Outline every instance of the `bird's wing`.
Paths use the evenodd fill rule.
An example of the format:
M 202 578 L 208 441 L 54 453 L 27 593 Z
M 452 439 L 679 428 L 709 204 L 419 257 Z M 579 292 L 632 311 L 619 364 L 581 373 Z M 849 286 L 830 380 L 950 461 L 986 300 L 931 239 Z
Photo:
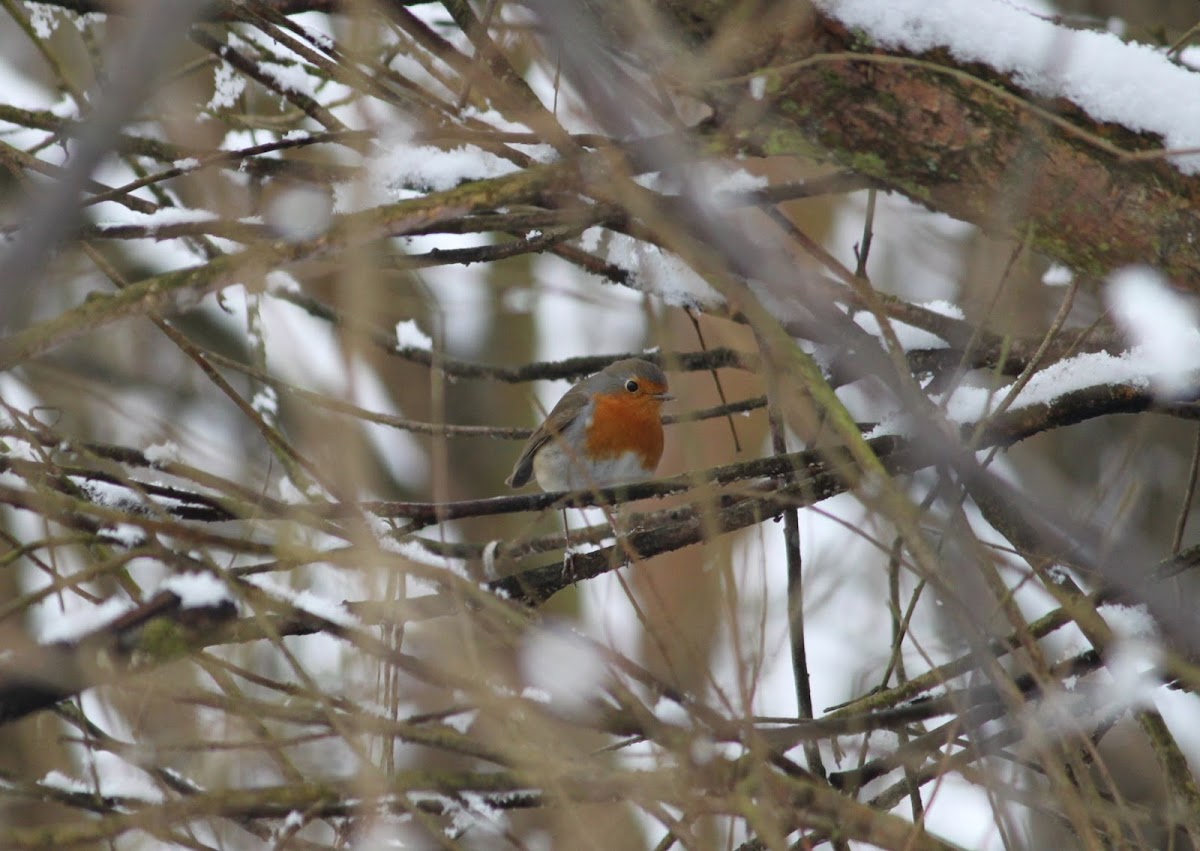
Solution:
M 511 474 L 506 480 L 506 484 L 513 488 L 521 488 L 531 480 L 533 473 L 533 460 L 538 450 L 551 439 L 551 435 L 543 425 L 536 430 L 530 437 L 516 463 Z
M 530 481 L 533 475 L 533 461 L 536 454 L 545 444 L 563 434 L 585 408 L 589 397 L 589 390 L 581 383 L 567 392 L 553 408 L 543 424 L 531 435 L 506 482 L 512 488 L 522 487 Z

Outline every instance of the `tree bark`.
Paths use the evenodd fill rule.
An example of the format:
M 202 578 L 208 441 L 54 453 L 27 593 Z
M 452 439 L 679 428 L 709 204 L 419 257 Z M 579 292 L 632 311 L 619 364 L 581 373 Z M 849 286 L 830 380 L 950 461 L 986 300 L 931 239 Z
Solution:
M 980 64 L 963 64 L 941 49 L 920 55 L 878 46 L 866 33 L 850 30 L 825 14 L 812 13 L 808 26 L 775 43 L 768 59 L 760 49 L 735 65 L 735 74 L 703 85 L 704 98 L 716 110 L 713 122 L 758 154 L 815 156 L 848 167 L 929 208 L 977 225 L 990 235 L 1026 241 L 1029 246 L 1086 276 L 1097 276 L 1129 263 L 1158 265 L 1179 287 L 1200 292 L 1200 258 L 1195 237 L 1200 227 L 1200 178 L 1187 176 L 1156 152 L 1163 148 L 1158 137 L 1094 120 L 1065 99 L 1042 100 L 1021 89 L 1010 77 Z M 714 4 L 693 2 L 663 5 L 681 31 L 704 36 L 695 19 Z M 765 96 L 756 102 L 750 93 L 753 78 L 761 76 Z M 711 18 L 712 38 L 721 38 L 719 26 Z

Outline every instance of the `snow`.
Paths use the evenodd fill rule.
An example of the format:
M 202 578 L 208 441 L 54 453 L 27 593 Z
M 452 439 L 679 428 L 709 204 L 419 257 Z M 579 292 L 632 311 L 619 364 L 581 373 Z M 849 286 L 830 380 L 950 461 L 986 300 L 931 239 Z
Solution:
M 70 794 L 92 794 L 98 791 L 101 795 L 135 799 L 148 804 L 164 801 L 163 792 L 144 771 L 129 763 L 116 754 L 105 751 L 98 751 L 94 754 L 95 762 L 95 776 L 99 782 L 99 789 L 91 782 L 84 782 L 57 770 L 51 770 L 40 780 L 40 785 Z
M 742 168 L 729 168 L 723 165 L 705 162 L 696 166 L 699 172 L 695 180 L 701 185 L 711 186 L 714 194 L 726 193 L 733 194 L 747 193 L 768 187 L 771 181 L 764 175 L 756 175 Z
M 918 53 L 944 47 L 960 62 L 981 62 L 1013 76 L 1014 80 L 1037 96 L 1066 98 L 1098 121 L 1119 123 L 1130 129 L 1160 135 L 1167 149 L 1200 148 L 1200 112 L 1178 107 L 1195 101 L 1200 86 L 1194 73 L 1167 60 L 1165 51 L 1148 45 L 1124 42 L 1113 33 L 1069 29 L 1040 18 L 1016 4 L 997 0 L 816 0 L 816 5 L 849 27 L 860 29 L 884 46 L 899 47 Z M 1187 175 L 1200 172 L 1200 155 L 1172 156 L 1171 161 Z
M 393 533 L 393 522 L 374 514 L 368 514 L 367 519 L 376 537 L 376 542 L 381 550 L 401 556 L 417 564 L 446 570 L 462 579 L 471 579 L 465 560 L 445 557 L 433 553 L 420 543 L 420 537 L 409 535 L 398 539 Z M 409 576 L 410 582 L 416 582 L 420 594 L 433 593 L 439 590 L 436 586 L 415 576 Z
M 950 344 L 935 334 L 893 319 L 891 326 L 904 351 L 946 348 Z M 919 306 L 941 315 L 960 320 L 964 318 L 964 314 L 958 306 L 944 300 L 935 300 Z M 871 312 L 861 311 L 854 316 L 854 321 L 865 331 L 882 339 L 882 334 L 876 317 Z
M 398 349 L 413 349 L 423 351 L 432 351 L 432 338 L 422 330 L 414 319 L 408 319 L 397 322 L 395 330 Z
M 41 785 L 71 794 L 84 793 L 89 793 L 93 790 L 88 784 L 67 775 L 57 770 L 52 770 L 45 775 L 40 782 Z
M 452 728 L 462 735 L 466 735 L 469 729 L 477 718 L 479 714 L 478 710 L 466 710 L 468 711 L 457 712 L 444 718 L 443 723 Z M 388 715 L 385 711 L 384 716 Z
M 888 644 L 887 614 L 863 620 L 870 627 L 846 636 L 845 612 L 880 612 L 882 572 L 859 539 L 813 510 L 802 514 L 810 665 L 818 708 L 862 692 L 884 663 L 875 656 Z M 787 650 L 786 590 L 777 527 L 766 524 L 738 537 L 733 561 L 738 593 L 713 623 L 712 687 L 702 696 L 775 715 L 793 711 L 794 690 Z M 531 281 L 505 293 L 504 309 L 535 313 L 538 359 L 640 349 L 648 342 L 660 342 L 665 352 L 694 345 L 694 339 L 671 337 L 644 306 L 644 295 L 623 288 L 604 287 L 553 257 L 533 257 Z M 382 385 L 372 364 L 346 356 L 336 332 L 292 305 L 266 297 L 261 311 L 271 373 L 322 392 L 341 394 L 372 410 L 397 413 L 418 390 Z M 962 297 L 963 267 L 959 245 L 969 227 L 926 212 L 897 197 L 878 198 L 877 236 L 871 257 L 873 282 L 914 302 Z M 1082 355 L 1044 370 L 1018 399 L 1018 406 L 1051 399 L 1070 390 L 1114 381 L 1154 387 L 1163 372 L 1186 375 L 1198 346 L 1179 326 L 1164 334 L 1161 324 L 1189 314 L 1156 301 L 1141 324 L 1162 339 L 1174 339 L 1179 354 L 1172 363 L 1155 363 L 1152 341 L 1138 343 L 1125 355 Z M 571 630 L 554 628 L 529 634 L 519 653 L 519 695 L 557 710 L 584 706 L 588 696 L 600 696 L 609 673 L 601 655 Z M 468 147 L 445 151 L 413 144 L 411 135 L 398 146 L 381 144 L 367 180 L 341 188 L 357 203 L 385 202 L 414 195 L 414 188 L 446 188 L 468 178 L 506 172 L 512 165 Z M 495 320 L 495 293 L 487 267 L 447 268 L 421 273 L 437 297 L 438 341 L 458 356 L 477 351 Z M 721 304 L 721 296 L 674 255 L 644 248 L 625 237 L 591 227 L 578 244 L 625 267 L 639 287 L 671 304 Z M 645 632 L 660 625 L 639 620 L 638 601 L 628 599 L 616 572 L 579 585 L 584 619 L 611 645 L 633 658 L 651 661 Z M 993 811 L 986 792 L 952 776 L 930 793 L 929 828 L 971 847 L 994 847 Z M 42 634 L 67 640 L 111 621 L 131 604 L 114 599 L 98 605 L 67 595 L 37 607 L 33 624 L 51 622 Z M 435 479 L 426 449 L 395 430 L 368 425 L 365 431 L 394 476 L 419 493 Z M 307 566 L 295 574 L 308 591 L 269 586 L 269 592 L 337 622 L 356 623 L 337 600 L 362 596 L 345 589 L 347 571 L 326 570 L 339 581 L 315 581 Z M 1146 669 L 1153 661 L 1135 642 L 1147 633 L 1137 625 L 1139 613 L 1103 610 L 1129 650 L 1118 667 L 1117 687 L 1145 699 Z M 139 447 L 170 433 L 194 453 L 189 435 L 206 428 L 207 439 L 238 448 L 231 428 L 208 420 L 213 415 L 199 406 L 182 408 L 164 429 L 123 443 Z M 296 214 L 303 199 L 285 190 L 262 215 L 285 238 L 304 238 L 308 228 L 322 229 L 319 199 L 314 197 L 316 224 Z M 1158 688 L 1154 699 L 1175 709 L 1169 721 L 1191 755 L 1200 751 L 1196 698 Z M 398 541 L 387 535 L 394 526 L 372 517 L 382 548 L 466 577 L 464 563 L 431 555 L 413 537 Z M 198 574 L 139 582 L 142 588 L 182 588 L 190 601 L 226 599 L 228 594 L 216 575 Z M 849 258 L 849 246 L 862 239 L 862 195 L 852 198 L 837 215 L 838 253 Z M 1005 393 L 967 388 L 948 399 L 952 418 L 973 420 Z M 884 14 L 920 20 L 920 29 L 943 30 L 943 2 L 899 2 Z M 236 107 L 246 84 L 229 65 L 218 63 L 211 109 Z M 864 535 L 886 535 L 850 497 L 821 503 L 821 512 L 837 512 Z M 696 182 L 714 192 L 735 192 L 762 185 L 762 178 L 735 168 Z M 486 244 L 487 238 L 431 236 L 402 243 L 415 251 Z M 411 319 L 395 327 L 395 345 L 429 349 L 433 340 Z M 30 104 L 68 115 L 75 108 L 58 94 L 28 84 Z M 130 490 L 98 487 L 97 498 L 125 508 L 146 508 L 146 500 Z M 964 24 L 950 34 L 971 49 L 1021 52 L 1021 45 L 987 44 Z M 941 347 L 944 342 L 914 327 L 893 323 L 905 347 Z M 206 317 L 244 333 L 245 315 L 235 297 L 226 299 L 235 313 L 230 317 L 207 302 Z M 1071 50 L 1068 62 L 1052 69 L 1043 53 L 1026 72 L 1057 80 L 1084 54 Z M 692 757 L 699 763 L 723 756 L 725 747 L 701 736 L 692 745 Z M 931 658 L 939 662 L 946 654 L 920 610 L 913 622 L 914 633 L 931 639 Z M 236 147 L 277 137 L 274 133 L 245 130 L 226 134 L 224 147 Z M 1177 104 L 1195 100 L 1190 96 L 1161 111 L 1156 120 L 1185 126 L 1194 118 Z M 270 292 L 302 289 L 291 274 L 277 269 L 266 276 Z M 539 382 L 525 391 L 554 403 L 566 387 L 563 382 Z M 332 658 L 328 643 L 292 643 L 307 667 L 321 652 Z M 152 464 L 175 459 L 180 448 L 168 440 L 145 451 Z M 958 0 L 963 14 L 991 16 L 1002 3 Z M 326 498 L 317 488 L 306 497 L 290 481 L 275 478 L 289 502 Z M 137 222 L 197 221 L 205 211 L 170 211 Z M 662 720 L 681 724 L 687 717 L 676 705 L 659 701 L 654 710 Z M 101 753 L 96 765 L 107 786 L 123 767 Z M 1048 287 L 1070 283 L 1071 270 L 1052 266 L 1042 279 Z M 341 119 L 360 106 L 333 107 L 333 88 L 314 91 Z M 1012 6 L 1002 7 L 1025 24 L 1064 33 Z M 465 734 L 477 716 L 468 710 L 445 721 Z M 331 682 L 352 685 L 354 660 L 331 673 Z M 766 97 L 769 74 L 749 80 L 749 97 Z M 529 75 L 544 97 L 552 81 L 535 66 Z M 475 116 L 494 126 L 523 131 L 492 112 Z M 153 244 L 129 242 L 129 253 L 142 263 Z M 750 666 L 760 666 L 744 700 L 738 689 Z M 1151 302 L 1139 297 L 1113 314 L 1135 314 Z M 125 223 L 136 217 L 103 205 L 105 218 Z M 276 411 L 275 397 L 257 397 L 255 407 L 270 415 Z M 295 88 L 311 83 L 301 66 L 290 65 Z M 543 162 L 555 155 L 548 147 L 521 148 Z M 855 320 L 870 333 L 879 333 L 871 317 L 860 313 Z M 952 304 L 925 304 L 941 314 L 961 316 Z M 38 154 L 50 161 L 66 152 L 51 144 Z M 220 462 L 235 469 L 244 456 L 235 450 Z M 80 782 L 61 774 L 44 782 L 66 786 Z M 418 66 L 405 56 L 396 56 L 407 74 Z M 10 440 L 15 451 L 35 456 L 27 444 Z M 565 116 L 585 130 L 586 113 Z M 827 1 L 825 6 L 853 8 L 863 3 Z M 922 671 L 922 660 L 912 654 L 910 673 Z M 1011 40 L 979 27 L 992 42 Z M 406 586 L 429 585 L 425 580 L 406 576 Z M 716 556 L 697 568 L 710 570 L 719 562 Z M 252 479 L 253 468 L 229 474 Z M 565 88 L 559 104 L 571 102 L 573 95 Z M 446 526 L 447 541 L 462 531 Z M 1126 50 L 1111 37 L 1104 46 Z M 1139 91 L 1138 101 L 1160 97 Z M 487 807 L 469 801 L 471 812 Z M 1145 50 L 1157 64 L 1162 55 Z M 1184 54 L 1194 62 L 1200 49 Z M 182 259 L 199 260 L 173 248 Z M 6 81 L 18 78 L 6 67 Z M 286 50 L 272 52 L 287 61 Z
M 280 293 L 287 293 L 300 294 L 303 290 L 299 283 L 291 273 L 281 270 L 274 270 L 265 275 L 265 280 L 268 290 L 271 294 Z
M 479 149 L 464 146 L 449 150 L 426 146 L 416 146 L 396 157 L 393 163 L 397 168 L 392 177 L 393 182 L 408 184 L 431 191 L 442 191 L 451 189 L 465 181 L 496 177 L 516 172 L 519 168 L 510 161 Z
M 323 596 L 311 590 L 296 591 L 283 585 L 275 578 L 264 575 L 248 576 L 246 580 L 268 595 L 288 603 L 298 610 L 311 614 L 342 627 L 362 627 L 361 621 L 347 610 L 343 603 Z
M 1041 279 L 1042 283 L 1048 286 L 1056 287 L 1069 285 L 1074 279 L 1074 273 L 1067 267 L 1053 262 L 1048 268 L 1043 275 Z
M 1019 718 L 1031 739 L 1036 740 L 1089 731 L 1097 718 L 1116 718 L 1131 709 L 1154 708 L 1158 694 L 1165 692 L 1158 672 L 1161 668 L 1162 652 L 1158 645 L 1143 638 L 1122 637 L 1118 628 L 1118 639 L 1105 649 L 1104 671 L 1081 678 L 1073 677 L 1059 689 L 1051 689 L 1043 700 L 1029 704 Z M 1112 626 L 1106 606 L 1101 611 Z M 1090 643 L 1083 641 L 1077 650 L 1090 647 Z
M 146 459 L 152 464 L 160 464 L 177 462 L 180 458 L 180 449 L 178 445 L 172 441 L 169 440 L 149 446 L 144 452 Z
M 499 177 L 519 170 L 514 163 L 478 148 L 465 145 L 450 149 L 412 143 L 413 129 L 395 124 L 378 138 L 375 154 L 367 159 L 366 179 L 335 185 L 335 212 L 353 212 L 380 203 L 394 202 L 412 197 L 412 192 L 433 192 L 449 190 L 466 181 Z
M 553 700 L 552 696 L 544 690 L 533 686 L 526 686 L 519 695 L 524 699 L 543 704 L 551 704 Z
M 445 813 L 451 821 L 443 830 L 446 836 L 452 839 L 457 839 L 469 831 L 474 835 L 502 834 L 508 823 L 507 814 L 501 809 L 490 805 L 484 796 L 477 793 L 465 793 L 457 796 L 457 800 L 446 799 Z
M 147 534 L 141 527 L 126 523 L 119 523 L 111 526 L 106 526 L 99 530 L 99 536 L 105 540 L 112 542 L 127 549 L 131 549 L 143 545 L 147 540 Z
M 52 6 L 40 3 L 29 2 L 26 7 L 29 13 L 29 23 L 34 32 L 40 40 L 45 41 L 50 39 L 58 24 L 58 15 L 59 11 Z
M 657 720 L 666 725 L 681 727 L 690 727 L 693 720 L 690 709 L 676 700 L 662 695 L 652 708 L 652 713 Z
M 151 214 L 144 214 L 110 201 L 85 208 L 85 214 L 101 230 L 107 227 L 135 226 L 145 228 L 147 237 L 139 239 L 123 239 L 121 244 L 136 252 L 140 263 L 157 273 L 193 266 L 208 259 L 187 239 L 160 239 L 158 228 L 167 225 L 196 223 L 216 220 L 217 216 L 212 210 L 177 207 L 162 207 Z M 120 185 L 138 177 L 126 168 L 99 168 L 96 178 L 112 185 Z M 177 294 L 177 307 L 182 308 L 185 299 L 192 298 L 188 293 Z M 241 250 L 241 245 L 214 239 L 214 243 L 221 243 L 233 250 Z
M 246 79 L 228 62 L 222 61 L 215 66 L 214 73 L 214 93 L 206 106 L 211 110 L 229 109 L 235 105 L 245 89 Z
M 1111 683 L 1103 691 L 1104 702 L 1122 708 L 1136 707 L 1141 708 L 1153 707 L 1155 693 L 1161 688 L 1161 682 L 1157 674 L 1162 662 L 1162 651 L 1153 642 L 1142 639 L 1124 639 L 1116 642 L 1106 653 L 1105 664 L 1111 677 Z M 1106 613 L 1105 620 L 1111 622 Z M 1153 629 L 1151 635 L 1158 631 Z
M 1105 300 L 1118 326 L 1129 340 L 1141 353 L 1155 393 L 1163 397 L 1173 397 L 1193 386 L 1195 381 L 1196 359 L 1183 354 L 1195 349 L 1200 340 L 1197 329 L 1197 315 L 1194 303 L 1172 289 L 1164 277 L 1153 269 L 1139 265 L 1121 270 L 1112 275 L 1104 292 Z
M 77 13 L 73 18 L 74 25 L 79 32 L 85 32 L 98 24 L 105 22 L 107 19 L 107 12 L 90 12 L 81 14 Z
M 1068 393 L 1109 385 L 1126 385 L 1138 388 L 1147 388 L 1182 375 L 1200 371 L 1200 331 L 1193 329 L 1191 341 L 1187 347 L 1176 352 L 1174 361 L 1165 369 L 1145 347 L 1137 347 L 1116 356 L 1106 352 L 1086 353 L 1055 363 L 1035 374 L 1012 403 L 1010 411 L 1038 404 L 1048 404 Z M 949 397 L 933 397 L 933 401 L 944 405 L 947 418 L 952 422 L 962 424 L 977 422 L 989 413 L 993 404 L 1006 397 L 1013 385 L 1009 384 L 994 391 L 985 388 L 964 386 L 955 390 Z M 895 414 L 882 420 L 867 436 L 904 433 L 904 416 Z
M 254 411 L 270 421 L 277 416 L 279 408 L 278 395 L 275 389 L 269 386 L 263 386 L 256 392 L 251 401 L 251 406 Z
M 159 590 L 173 593 L 179 598 L 182 609 L 215 607 L 226 602 L 233 602 L 226 583 L 209 573 L 196 572 L 198 573 L 177 574 L 168 578 L 159 586 Z
M 0 446 L 0 454 L 6 457 L 18 460 L 36 463 L 40 462 L 42 455 L 40 448 L 36 448 L 29 441 L 17 438 L 6 438 Z M 5 422 L 5 427 L 11 427 L 11 423 Z
M 704 187 L 705 193 L 698 201 L 703 202 L 726 194 L 739 195 L 769 186 L 770 181 L 766 176 L 754 174 L 743 168 L 731 167 L 719 161 L 700 161 L 683 167 L 677 172 L 650 172 L 633 175 L 633 181 L 644 188 L 668 196 L 679 197 L 683 185 L 680 178 L 697 187 Z M 725 212 L 720 206 L 714 206 L 714 214 L 719 216 Z
M 323 51 L 332 52 L 335 48 L 335 43 L 332 37 L 332 20 L 324 14 L 315 12 L 307 13 L 303 12 L 290 17 L 293 23 L 300 27 L 305 36 Z
M 263 74 L 273 80 L 280 90 L 297 92 L 313 98 L 315 91 L 313 78 L 302 65 L 264 61 L 257 63 L 257 67 L 261 70 Z
M 592 226 L 583 231 L 579 238 L 579 244 L 582 249 L 593 254 L 599 248 L 600 242 L 605 232 L 604 228 L 597 226 Z
M 123 511 L 136 512 L 143 510 L 147 502 L 146 498 L 125 486 L 81 477 L 74 476 L 70 478 L 93 503 Z
M 120 221 L 114 223 L 98 222 L 97 224 L 102 227 L 113 224 L 120 225 L 139 225 L 145 227 L 149 233 L 153 234 L 156 227 L 164 225 L 181 224 L 211 221 L 216 221 L 218 217 L 213 210 L 207 209 L 163 206 L 152 213 L 142 213 L 123 207 L 108 205 L 104 208 L 123 211 Z
M 685 307 L 714 308 L 724 304 L 724 298 L 677 255 L 658 246 L 646 243 L 623 234 L 613 233 L 609 239 L 606 260 L 629 273 L 631 286 L 659 297 L 668 305 Z
M 1101 606 L 1097 610 L 1115 634 L 1131 641 L 1157 638 L 1159 634 L 1158 626 L 1145 605 L 1128 605 L 1116 603 L 1111 603 Z
M 61 610 L 57 601 L 51 604 L 54 608 L 44 615 L 45 619 L 40 632 L 39 641 L 44 644 L 71 643 L 107 625 L 133 608 L 134 604 L 129 599 L 121 597 L 110 597 L 98 605 L 83 601 L 76 597 L 65 597 L 63 603 L 67 607 L 65 612 Z

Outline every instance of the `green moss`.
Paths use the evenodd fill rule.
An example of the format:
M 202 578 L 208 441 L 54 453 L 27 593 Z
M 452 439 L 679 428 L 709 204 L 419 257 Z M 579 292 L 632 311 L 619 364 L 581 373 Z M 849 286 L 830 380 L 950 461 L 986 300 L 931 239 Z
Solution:
M 850 38 L 848 47 L 851 51 L 866 52 L 872 51 L 877 47 L 876 42 L 867 31 L 856 27 L 850 29 Z
M 789 122 L 772 122 L 768 125 L 755 128 L 751 131 L 756 137 L 766 155 L 801 156 L 827 160 L 830 153 L 805 135 L 796 125 Z
M 188 629 L 168 618 L 155 618 L 145 625 L 138 634 L 137 651 L 153 660 L 160 663 L 185 656 L 193 649 Z
M 1030 244 L 1035 250 L 1064 264 L 1086 276 L 1098 276 L 1104 273 L 1110 264 L 1103 263 L 1099 246 L 1089 247 L 1081 241 L 1064 238 L 1060 232 L 1048 228 L 1030 229 L 1029 239 Z
M 848 167 L 859 173 L 879 177 L 885 176 L 888 172 L 886 164 L 882 157 L 876 153 L 871 151 L 850 152 L 847 163 Z

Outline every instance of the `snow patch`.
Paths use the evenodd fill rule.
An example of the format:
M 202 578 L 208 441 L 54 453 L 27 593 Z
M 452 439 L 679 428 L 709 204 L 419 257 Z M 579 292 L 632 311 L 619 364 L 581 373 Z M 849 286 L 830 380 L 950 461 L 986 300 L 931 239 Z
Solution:
M 711 285 L 695 272 L 678 256 L 657 246 L 646 243 L 623 234 L 613 233 L 608 244 L 607 260 L 625 270 L 630 275 L 630 283 L 636 288 L 661 298 L 669 305 L 685 307 L 710 308 L 722 305 L 725 300 Z
M 286 64 L 264 61 L 257 64 L 262 73 L 273 80 L 280 90 L 296 92 L 312 97 L 315 93 L 314 82 L 306 68 L 298 64 Z
M 432 350 L 432 339 L 422 330 L 414 318 L 397 322 L 395 330 L 398 349 L 412 349 L 424 351 Z
M 56 610 L 47 615 L 40 634 L 41 644 L 72 643 L 104 627 L 133 608 L 134 604 L 128 598 L 112 597 L 97 605 L 80 602 L 70 605 L 67 611 Z
M 225 583 L 210 573 L 197 572 L 170 576 L 160 586 L 160 590 L 173 593 L 180 599 L 181 608 L 212 608 L 233 600 Z
M 1152 380 L 1161 380 L 1161 369 L 1148 357 L 1144 347 L 1137 347 L 1118 355 L 1113 355 L 1106 352 L 1086 353 L 1053 364 L 1037 373 L 1017 396 L 1009 410 L 1015 410 L 1037 404 L 1048 404 L 1066 394 L 1095 387 L 1111 385 L 1126 385 L 1138 388 L 1150 388 Z M 947 418 L 954 423 L 963 424 L 976 422 L 988 414 L 995 402 L 1006 397 L 1012 384 L 993 391 L 982 387 L 959 387 L 948 398 L 933 396 L 934 403 L 944 405 Z M 1176 353 L 1172 373 L 1179 374 L 1200 370 L 1200 331 L 1192 330 L 1193 337 L 1186 347 Z M 874 437 L 889 434 L 902 434 L 908 432 L 904 413 L 895 413 L 880 422 L 867 436 Z
M 161 464 L 177 462 L 180 458 L 180 449 L 178 445 L 172 441 L 167 440 L 160 443 L 153 444 L 145 450 L 143 454 L 151 464 Z
M 245 579 L 268 595 L 285 602 L 299 610 L 316 616 L 336 625 L 346 627 L 362 627 L 361 621 L 348 611 L 343 603 L 321 596 L 310 590 L 296 591 L 280 584 L 269 576 L 250 576 Z
M 1037 96 L 1067 98 L 1099 122 L 1115 122 L 1130 129 L 1161 135 L 1167 149 L 1200 148 L 1200 113 L 1178 107 L 1195 101 L 1198 83 L 1195 74 L 1169 60 L 1163 50 L 1148 45 L 1124 42 L 1113 33 L 1071 29 L 1054 24 L 1004 0 L 894 0 L 816 0 L 816 5 L 851 28 L 860 29 L 876 41 L 920 53 L 943 47 L 961 62 L 981 62 L 1013 76 L 1014 80 Z M 1200 172 L 1200 154 L 1171 157 L 1177 168 L 1188 174 Z
M 912 326 L 894 319 L 890 324 L 903 349 L 907 351 L 948 348 L 948 342 L 929 331 Z M 961 320 L 965 316 L 958 306 L 943 300 L 936 300 L 918 306 L 947 317 Z M 882 332 L 878 321 L 874 315 L 863 310 L 854 316 L 855 323 L 869 334 L 882 339 Z
M 1105 300 L 1117 324 L 1132 345 L 1140 352 L 1150 378 L 1152 388 L 1157 395 L 1172 398 L 1189 389 L 1195 382 L 1195 359 L 1182 354 L 1196 348 L 1198 342 L 1197 317 L 1194 304 L 1172 289 L 1164 277 L 1149 267 L 1140 266 L 1127 268 L 1114 273 L 1104 291 Z
M 245 78 L 240 75 L 233 66 L 226 62 L 222 61 L 214 69 L 214 92 L 207 105 L 207 109 L 214 111 L 233 107 L 244 91 L 246 84 Z
M 1068 286 L 1074 279 L 1074 274 L 1068 267 L 1055 263 L 1050 265 L 1043 275 L 1041 280 L 1044 285 L 1053 287 Z

